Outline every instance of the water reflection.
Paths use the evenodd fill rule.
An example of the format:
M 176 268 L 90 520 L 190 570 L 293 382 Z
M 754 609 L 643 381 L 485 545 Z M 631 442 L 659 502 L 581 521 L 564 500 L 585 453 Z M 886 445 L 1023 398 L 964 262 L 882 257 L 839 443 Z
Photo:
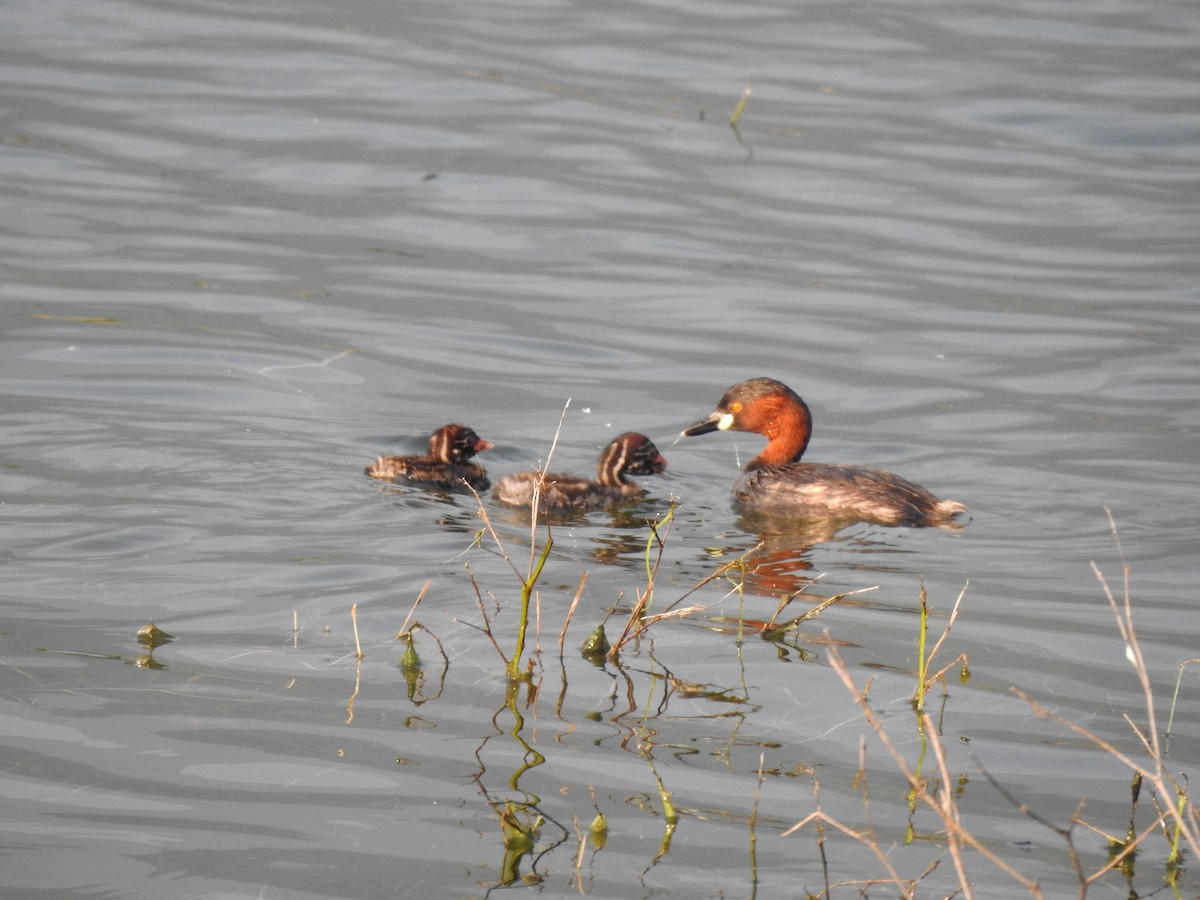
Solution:
M 538 795 L 521 787 L 522 780 L 547 760 L 531 743 L 521 706 L 536 707 L 537 688 L 531 681 L 524 684 L 510 681 L 503 706 L 490 718 L 495 731 L 484 738 L 474 752 L 479 765 L 472 777 L 485 801 L 498 819 L 502 850 L 499 879 L 487 889 L 509 885 L 519 880 L 535 884 L 544 878 L 537 868 L 541 859 L 566 842 L 571 832 L 546 812 Z M 485 757 L 494 752 L 501 760 L 511 758 L 514 748 L 517 752 L 517 766 L 509 773 L 504 763 L 498 763 L 502 771 L 498 779 L 493 777 Z M 546 824 L 553 825 L 556 833 L 545 842 L 541 842 Z M 522 876 L 520 865 L 529 856 L 529 871 Z M 511 727 L 506 729 L 500 722 L 506 715 L 511 721 Z M 498 747 L 491 746 L 511 737 L 511 744 Z M 507 779 L 504 788 L 497 787 L 496 781 Z M 527 692 L 523 705 L 520 697 L 522 688 Z
M 450 662 L 438 637 L 424 628 L 418 621 L 396 636 L 403 641 L 404 651 L 398 664 L 405 681 L 408 700 L 418 707 L 425 703 L 439 699 L 445 690 L 446 679 L 450 668 Z M 428 673 L 427 668 L 417 648 L 415 636 L 419 632 L 427 633 L 434 643 L 441 659 L 441 666 L 432 689 L 428 682 Z
M 656 650 L 658 631 L 688 621 L 737 648 L 748 638 L 764 638 L 796 661 L 811 662 L 817 657 L 801 644 L 811 643 L 799 630 L 842 597 L 832 597 L 786 619 L 783 614 L 796 597 L 784 601 L 770 623 L 706 616 L 703 604 L 680 605 L 704 586 L 700 585 L 657 610 L 655 581 L 674 522 L 673 510 L 644 527 L 639 541 L 646 556 L 645 585 L 635 590 L 635 603 L 606 612 L 616 638 L 610 642 L 603 623 L 594 627 L 577 650 L 585 669 L 569 663 L 563 642 L 575 607 L 569 612 L 559 640 L 559 665 L 550 667 L 539 645 L 524 659 L 526 606 L 484 609 L 481 586 L 476 585 L 483 631 L 498 652 L 505 675 L 504 703 L 491 715 L 491 728 L 474 749 L 477 766 L 472 777 L 499 827 L 501 860 L 498 877 L 490 887 L 543 880 L 546 856 L 565 852 L 571 835 L 541 793 L 528 786 L 540 768 L 561 766 L 575 749 L 570 737 L 589 733 L 597 724 L 610 731 L 591 740 L 593 748 L 611 744 L 643 764 L 657 791 L 645 796 L 644 811 L 662 820 L 663 832 L 656 850 L 647 856 L 642 877 L 670 856 L 681 818 L 719 818 L 732 823 L 744 820 L 733 806 L 679 811 L 673 798 L 675 778 L 661 769 L 662 763 L 681 764 L 706 772 L 714 764 L 737 772 L 735 757 L 746 750 L 778 750 L 781 742 L 744 733 L 763 709 L 739 666 L 730 681 L 696 678 Z M 610 681 L 602 704 L 579 708 L 571 686 L 575 679 L 591 680 L 590 673 L 601 674 Z M 535 724 L 547 690 L 554 690 L 554 717 L 565 726 L 547 742 Z M 528 572 L 513 569 L 527 596 L 536 584 L 542 562 L 534 560 Z M 587 842 L 576 811 L 572 815 L 578 840 L 576 860 L 581 859 Z M 706 585 L 734 570 L 727 564 L 705 578 Z M 507 559 L 508 553 L 489 520 L 489 535 Z M 516 630 L 517 649 L 508 657 L 502 649 Z M 542 555 L 555 545 L 550 528 L 543 535 Z M 596 814 L 603 817 L 605 810 L 589 790 Z
M 648 541 L 646 528 L 672 509 L 657 500 L 647 500 L 602 511 L 540 510 L 538 522 L 550 529 L 572 529 L 572 534 L 581 535 L 588 545 L 583 557 L 597 564 L 630 567 L 644 566 L 646 553 L 651 549 L 652 541 Z M 493 523 L 509 528 L 502 533 L 508 538 L 520 539 L 520 533 L 511 529 L 524 526 L 526 536 L 533 521 L 529 510 L 497 507 L 487 509 L 487 515 Z
M 826 519 L 810 520 L 754 515 L 741 516 L 736 524 L 747 535 L 742 541 L 734 541 L 726 534 L 724 542 L 708 550 L 709 558 L 728 561 L 722 565 L 731 567 L 728 574 L 736 574 L 741 589 L 754 595 L 782 598 L 805 593 L 818 573 L 813 561 L 814 550 L 820 545 L 832 545 L 843 552 L 840 563 L 848 569 L 868 572 L 903 571 L 902 564 L 885 565 L 884 555 L 909 554 L 888 537 L 894 530 L 885 528 L 877 537 L 875 530 L 854 527 L 862 523 Z M 861 599 L 848 602 L 861 605 Z

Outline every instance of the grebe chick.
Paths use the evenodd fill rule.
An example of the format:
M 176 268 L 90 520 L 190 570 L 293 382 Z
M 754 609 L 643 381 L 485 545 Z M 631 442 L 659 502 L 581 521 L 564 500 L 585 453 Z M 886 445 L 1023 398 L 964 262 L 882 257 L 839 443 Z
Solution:
M 645 435 L 630 432 L 619 435 L 604 449 L 599 458 L 597 478 L 593 481 L 573 476 L 554 473 L 544 474 L 539 504 L 544 510 L 597 510 L 636 500 L 646 495 L 646 491 L 629 481 L 626 476 L 661 474 L 668 462 Z M 534 490 L 541 476 L 539 472 L 522 472 L 505 476 L 497 484 L 492 494 L 497 501 L 512 506 L 531 506 Z
M 734 502 L 750 512 L 801 519 L 829 519 L 871 522 L 884 525 L 917 527 L 934 526 L 962 527 L 970 518 L 968 507 L 956 501 L 940 500 L 922 487 L 889 472 L 859 466 L 800 462 L 811 435 L 812 420 L 809 408 L 797 394 L 781 382 L 768 378 L 755 378 L 730 386 L 711 415 L 684 429 L 683 436 L 699 435 L 718 430 L 757 432 L 768 439 L 767 445 L 746 467 L 734 487 Z
M 467 461 L 476 454 L 492 448 L 494 444 L 479 437 L 471 428 L 456 424 L 448 424 L 435 431 L 429 440 L 428 455 L 382 456 L 364 469 L 364 474 L 381 480 L 446 489 L 461 488 L 465 485 L 484 491 L 490 483 L 481 465 Z

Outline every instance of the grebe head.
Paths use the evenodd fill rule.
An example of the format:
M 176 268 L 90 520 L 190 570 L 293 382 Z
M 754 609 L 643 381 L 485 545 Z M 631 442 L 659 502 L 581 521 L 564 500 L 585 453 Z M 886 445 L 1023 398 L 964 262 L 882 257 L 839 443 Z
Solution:
M 491 449 L 494 445 L 490 442 L 478 437 L 475 431 L 468 427 L 456 424 L 449 424 L 439 429 L 431 436 L 429 444 L 429 456 L 438 461 L 450 463 L 462 463 L 481 452 Z
M 797 394 L 781 382 L 770 378 L 754 378 L 735 384 L 725 392 L 713 413 L 683 430 L 685 436 L 701 435 L 717 430 L 731 430 L 759 433 L 768 438 L 768 445 L 755 462 L 765 465 L 776 465 L 798 460 L 806 448 L 811 434 L 812 420 L 809 408 Z
M 613 485 L 626 483 L 625 475 L 650 475 L 661 474 L 667 466 L 667 461 L 660 453 L 652 441 L 644 435 L 630 432 L 622 434 L 612 440 L 601 454 L 598 466 L 598 480 L 600 484 Z

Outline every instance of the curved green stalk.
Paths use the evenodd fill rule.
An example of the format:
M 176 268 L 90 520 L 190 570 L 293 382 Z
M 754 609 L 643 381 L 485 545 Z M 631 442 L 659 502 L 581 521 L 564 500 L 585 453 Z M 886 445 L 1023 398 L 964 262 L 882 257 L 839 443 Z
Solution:
M 553 545 L 553 539 L 548 535 L 544 549 L 529 574 L 522 583 L 521 598 L 521 606 L 518 624 L 516 645 L 512 656 L 509 661 L 507 674 L 510 681 L 516 682 L 522 679 L 521 662 L 524 650 L 529 616 L 530 601 L 541 572 L 547 560 Z

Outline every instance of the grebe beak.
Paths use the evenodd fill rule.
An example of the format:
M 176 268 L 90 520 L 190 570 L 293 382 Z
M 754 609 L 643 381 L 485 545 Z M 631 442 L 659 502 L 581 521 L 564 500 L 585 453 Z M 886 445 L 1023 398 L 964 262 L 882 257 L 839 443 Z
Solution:
M 725 415 L 718 410 L 707 417 L 689 426 L 682 431 L 682 436 L 694 436 L 706 434 L 718 430 L 722 429 L 722 421 Z
M 493 448 L 495 444 L 482 438 L 478 438 L 474 446 L 474 452 L 479 453 Z

